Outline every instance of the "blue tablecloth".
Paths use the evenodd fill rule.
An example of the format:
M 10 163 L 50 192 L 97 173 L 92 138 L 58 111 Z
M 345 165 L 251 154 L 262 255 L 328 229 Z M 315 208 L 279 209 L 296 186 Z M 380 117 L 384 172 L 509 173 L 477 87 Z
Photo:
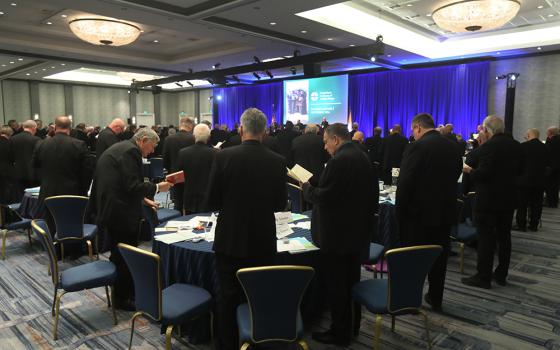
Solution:
M 174 283 L 188 283 L 204 288 L 214 296 L 218 295 L 220 289 L 215 267 L 215 258 L 211 242 L 201 241 L 196 243 L 190 242 L 180 242 L 172 244 L 166 244 L 153 239 L 153 252 L 159 255 L 161 259 L 162 272 L 164 288 Z M 315 278 L 309 286 L 302 302 L 302 315 L 305 323 L 320 314 L 324 300 L 317 279 Z M 293 254 L 286 252 L 276 254 L 276 265 L 300 265 L 316 267 L 317 251 L 305 252 L 307 253 Z M 189 341 L 193 343 L 206 342 L 209 338 L 209 319 L 203 318 L 182 326 L 189 336 Z M 311 231 L 293 227 L 294 233 L 289 237 L 305 237 L 311 242 Z M 187 221 L 196 216 L 207 216 L 211 214 L 195 214 L 181 217 L 173 220 Z
M 374 242 L 384 245 L 386 249 L 398 248 L 400 243 L 399 235 L 398 222 L 396 216 L 396 208 L 394 204 L 388 203 L 379 203 L 379 219 L 378 226 L 377 237 L 374 238 Z
M 24 218 L 32 219 L 35 218 L 38 211 L 38 195 L 28 194 L 30 193 L 25 192 L 22 198 L 20 207 L 19 208 L 19 214 Z

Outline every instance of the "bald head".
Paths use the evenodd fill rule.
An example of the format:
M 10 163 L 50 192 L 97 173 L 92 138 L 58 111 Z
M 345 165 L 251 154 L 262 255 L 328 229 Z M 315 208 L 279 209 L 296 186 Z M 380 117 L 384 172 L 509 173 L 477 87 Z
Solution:
M 108 126 L 115 134 L 119 134 L 123 132 L 125 128 L 125 123 L 122 119 L 118 118 L 115 118 Z
M 352 139 L 353 141 L 357 141 L 361 143 L 365 142 L 364 141 L 364 133 L 360 131 L 356 131 L 353 136 Z
M 399 124 L 395 124 L 392 129 L 392 131 L 394 134 L 398 133 L 399 135 L 402 131 L 401 126 Z
M 502 119 L 495 115 L 490 115 L 484 119 L 483 126 L 485 130 L 489 133 L 491 138 L 494 135 L 504 133 L 505 127 L 504 122 Z
M 71 125 L 71 121 L 69 117 L 65 116 L 59 116 L 55 118 L 55 132 L 58 133 L 62 133 L 69 134 L 70 132 Z
M 538 129 L 534 128 L 531 128 L 527 130 L 526 137 L 527 140 L 539 139 L 540 134 Z
M 547 136 L 548 138 L 559 135 L 559 128 L 554 126 L 552 126 L 547 129 Z

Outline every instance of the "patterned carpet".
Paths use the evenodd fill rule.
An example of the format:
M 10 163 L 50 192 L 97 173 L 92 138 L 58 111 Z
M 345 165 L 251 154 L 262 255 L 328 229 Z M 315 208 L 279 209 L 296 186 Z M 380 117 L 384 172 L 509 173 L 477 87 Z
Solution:
M 560 349 L 560 210 L 544 208 L 543 227 L 538 233 L 513 232 L 513 250 L 509 281 L 506 287 L 494 285 L 491 291 L 467 287 L 460 283 L 458 257 L 451 257 L 449 262 L 443 314 L 429 312 L 432 338 L 434 349 Z M 35 240 L 33 248 L 29 248 L 26 235 L 20 232 L 12 232 L 7 239 L 7 260 L 0 263 L 0 349 L 125 349 L 128 344 L 131 313 L 118 312 L 119 325 L 114 326 L 106 302 L 104 288 L 68 294 L 62 299 L 58 341 L 52 341 L 52 319 L 50 313 L 53 289 L 47 270 L 47 258 Z M 418 316 L 403 316 L 397 318 L 395 334 L 390 331 L 390 318 L 384 317 L 381 338 L 382 349 L 425 349 L 426 343 L 422 319 Z M 134 349 L 164 349 L 164 338 L 157 325 L 140 318 L 134 338 Z M 363 312 L 361 333 L 347 349 L 360 350 L 373 348 L 373 315 Z M 328 328 L 329 320 L 326 313 L 306 334 L 311 349 L 330 349 L 310 340 L 310 331 Z M 465 266 L 466 274 L 473 273 L 476 262 L 476 251 L 466 247 Z M 209 344 L 188 347 L 183 339 L 173 339 L 174 348 L 212 349 Z M 87 257 L 74 261 L 68 261 L 61 265 L 61 269 L 89 261 Z M 363 271 L 363 278 L 371 278 L 371 272 Z

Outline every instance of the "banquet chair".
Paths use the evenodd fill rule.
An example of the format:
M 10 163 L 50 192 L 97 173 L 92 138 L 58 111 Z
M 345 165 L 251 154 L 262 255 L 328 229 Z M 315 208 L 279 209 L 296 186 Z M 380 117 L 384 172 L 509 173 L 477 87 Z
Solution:
M 149 176 L 148 176 L 151 181 L 164 179 L 165 175 L 164 176 L 164 171 L 163 158 L 155 157 L 154 158 L 150 158 L 149 169 Z
M 144 204 L 142 206 L 144 227 L 141 227 L 140 237 L 142 241 L 148 241 L 152 239 L 154 235 L 156 227 L 160 224 L 176 218 L 182 216 L 181 212 L 173 209 L 163 208 L 159 208 L 155 211 L 150 207 Z
M 30 247 L 32 245 L 31 236 L 31 220 L 29 219 L 22 218 L 17 211 L 12 207 L 8 205 L 0 204 L 0 229 L 2 233 L 2 260 L 6 260 L 6 241 L 7 235 L 9 231 L 18 230 L 22 229 L 27 230 L 28 239 Z
M 288 182 L 287 185 L 288 192 L 288 196 L 290 200 L 291 206 L 291 212 L 297 213 L 301 213 L 305 210 L 304 205 L 305 207 L 305 202 L 303 196 L 303 192 L 298 186 Z
M 92 242 L 95 238 L 95 245 L 97 258 L 99 258 L 97 236 L 98 229 L 96 225 L 90 224 L 84 224 L 86 209 L 89 201 L 88 197 L 71 195 L 64 195 L 45 198 L 45 204 L 54 219 L 56 229 L 55 236 L 55 242 L 60 244 L 61 259 L 64 261 L 64 242 L 85 241 L 87 245 L 89 257 L 93 260 L 93 253 Z
M 472 226 L 472 223 L 466 222 L 460 222 L 463 215 L 463 211 L 465 208 L 464 202 L 458 198 L 457 202 L 458 218 L 456 226 L 452 227 L 450 235 L 451 239 L 459 244 L 460 273 L 464 275 L 464 255 L 465 245 L 474 242 L 477 238 L 477 232 L 476 227 Z M 474 192 L 470 192 L 466 200 L 472 200 L 474 197 Z
M 367 280 L 357 283 L 352 290 L 353 299 L 363 305 L 372 313 L 376 314 L 374 349 L 378 350 L 381 328 L 382 314 L 389 314 L 392 318 L 391 331 L 395 330 L 395 317 L 404 314 L 422 314 L 424 318 L 428 348 L 431 349 L 431 344 L 429 332 L 427 315 L 421 308 L 422 302 L 424 281 L 433 264 L 442 251 L 442 247 L 437 245 L 426 245 L 393 249 L 386 251 L 385 256 L 388 269 L 388 278 Z
M 268 266 L 240 269 L 237 273 L 237 277 L 243 289 L 248 302 L 237 307 L 237 320 L 239 331 L 239 338 L 242 350 L 246 350 L 252 345 L 275 342 L 284 343 L 298 343 L 304 350 L 309 349 L 303 338 L 303 325 L 300 310 L 300 306 L 304 293 L 314 274 L 314 269 L 307 266 Z
M 202 288 L 188 284 L 176 283 L 162 290 L 161 263 L 159 255 L 119 242 L 118 248 L 130 271 L 134 282 L 135 292 L 135 303 L 137 311 L 133 316 L 131 322 L 131 330 L 129 350 L 132 346 L 132 341 L 134 332 L 135 320 L 140 316 L 148 317 L 155 321 L 160 322 L 166 327 L 166 350 L 171 349 L 171 337 L 174 326 L 179 326 L 185 322 L 210 312 L 212 324 L 212 296 Z
M 53 333 L 53 339 L 57 340 L 58 323 L 60 311 L 60 303 L 62 296 L 67 293 L 96 288 L 101 287 L 105 287 L 108 302 L 108 306 L 112 308 L 112 313 L 114 324 L 117 325 L 117 320 L 114 305 L 111 301 L 114 297 L 113 286 L 117 276 L 116 267 L 112 262 L 99 260 L 70 268 L 60 272 L 51 235 L 44 220 L 33 220 L 31 224 L 33 230 L 47 253 L 49 261 L 49 267 L 54 288 L 54 297 L 51 312 L 54 318 Z M 62 289 L 62 293 L 58 293 L 58 289 Z M 111 297 L 109 294 L 109 287 L 111 290 Z
M 374 216 L 374 226 L 371 238 L 372 240 L 369 247 L 369 252 L 368 257 L 364 264 L 370 266 L 374 273 L 374 278 L 377 278 L 377 263 L 380 263 L 380 269 L 381 279 L 383 276 L 383 264 L 384 266 L 383 254 L 385 251 L 385 246 L 377 243 L 373 242 L 374 239 L 378 239 L 379 223 L 379 214 L 375 213 Z

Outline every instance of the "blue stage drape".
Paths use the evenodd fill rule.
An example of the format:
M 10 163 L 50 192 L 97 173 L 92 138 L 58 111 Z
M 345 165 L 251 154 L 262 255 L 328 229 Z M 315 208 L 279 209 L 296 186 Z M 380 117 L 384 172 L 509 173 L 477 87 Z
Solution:
M 430 113 L 434 118 L 436 125 L 450 123 L 454 124 L 454 132 L 467 137 L 472 132 L 476 132 L 476 126 L 483 120 L 487 113 L 489 68 L 488 62 L 465 64 L 431 68 L 414 69 L 399 71 L 388 71 L 350 76 L 349 85 L 349 111 L 352 115 L 352 120 L 359 124 L 359 129 L 368 136 L 372 134 L 373 127 L 378 126 L 382 128 L 385 136 L 393 124 L 400 124 L 405 134 L 410 135 L 410 123 L 414 115 L 423 112 Z
M 410 123 L 414 115 L 423 112 L 431 113 L 437 124 L 453 123 L 455 133 L 468 137 L 470 133 L 476 131 L 476 126 L 481 123 L 487 113 L 489 68 L 489 61 L 440 67 L 414 69 L 398 71 L 387 71 L 349 76 L 349 111 L 353 121 L 359 123 L 359 129 L 369 137 L 376 125 L 384 129 L 384 136 L 394 124 L 400 124 L 405 134 L 410 135 Z M 283 82 L 225 88 L 214 88 L 214 99 L 219 95 L 222 99 L 218 102 L 219 124 L 227 124 L 231 129 L 246 108 L 253 107 L 261 109 L 267 116 L 269 124 L 274 115 L 278 122 L 282 122 L 283 106 Z
M 269 125 L 272 117 L 276 117 L 277 122 L 281 123 L 283 110 L 283 82 L 273 82 L 275 83 L 265 84 L 219 88 L 213 89 L 213 98 L 216 99 L 221 95 L 221 100 L 217 100 L 218 108 L 219 124 L 226 124 L 232 130 L 234 123 L 239 122 L 241 115 L 245 109 L 252 107 L 260 109 L 267 117 Z

